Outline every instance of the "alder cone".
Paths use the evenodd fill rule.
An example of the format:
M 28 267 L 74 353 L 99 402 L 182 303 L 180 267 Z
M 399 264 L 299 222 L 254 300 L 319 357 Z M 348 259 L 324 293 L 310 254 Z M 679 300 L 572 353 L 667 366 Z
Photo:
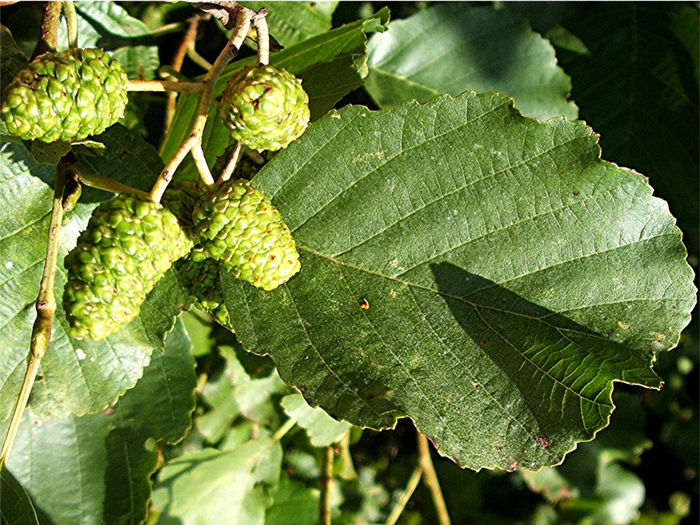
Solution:
M 265 290 L 271 290 L 288 281 L 300 268 L 299 256 L 293 239 L 277 208 L 273 206 L 268 197 L 245 180 L 233 180 L 224 184 L 214 193 L 201 199 L 194 208 L 193 221 L 203 247 L 197 257 L 215 259 L 237 277 Z
M 308 125 L 310 116 L 308 105 L 308 96 L 301 85 L 301 81 L 283 69 L 268 65 L 264 66 L 248 67 L 229 81 L 222 97 L 220 114 L 231 131 L 232 137 L 252 149 L 275 151 L 286 147 L 303 133 Z
M 65 257 L 64 265 L 68 272 L 68 280 L 64 289 L 63 306 L 70 325 L 70 334 L 72 338 L 99 340 L 112 334 L 136 317 L 145 298 L 174 262 L 189 253 L 193 244 L 172 213 L 159 204 L 137 197 L 123 194 L 101 204 L 94 210 L 86 230 L 79 236 L 76 247 Z
M 120 64 L 102 49 L 70 49 L 60 52 L 43 54 L 34 60 L 14 78 L 7 88 L 0 111 L 1 116 L 10 134 L 26 140 L 39 140 L 45 142 L 81 140 L 89 136 L 101 133 L 123 116 L 127 101 L 127 77 Z

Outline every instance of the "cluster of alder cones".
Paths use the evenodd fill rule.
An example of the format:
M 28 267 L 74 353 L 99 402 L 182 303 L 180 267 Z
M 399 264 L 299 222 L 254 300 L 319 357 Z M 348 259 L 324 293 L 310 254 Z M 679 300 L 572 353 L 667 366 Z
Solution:
M 209 189 L 197 181 L 179 181 L 171 184 L 160 203 L 124 192 L 100 204 L 93 212 L 88 224 L 64 262 L 69 275 L 62 299 L 72 338 L 99 340 L 114 333 L 137 316 L 147 295 L 174 263 L 194 303 L 212 314 L 218 322 L 231 328 L 219 285 L 219 271 L 223 269 L 259 288 L 271 290 L 286 282 L 300 269 L 299 257 L 292 237 L 279 212 L 265 195 L 244 179 L 234 179 Z M 78 141 L 103 131 L 123 116 L 127 101 L 127 77 L 119 63 L 101 49 L 73 49 L 40 55 L 18 74 L 6 90 L 0 114 L 10 133 L 25 140 L 54 141 Z M 276 151 L 287 146 L 304 132 L 309 122 L 308 98 L 299 80 L 283 69 L 267 65 L 246 68 L 229 82 L 222 96 L 220 116 L 229 128 L 233 139 L 254 150 Z

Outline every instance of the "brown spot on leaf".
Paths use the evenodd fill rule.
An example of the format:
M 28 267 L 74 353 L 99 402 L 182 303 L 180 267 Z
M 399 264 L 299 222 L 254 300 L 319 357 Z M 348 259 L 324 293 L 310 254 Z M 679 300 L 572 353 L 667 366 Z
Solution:
M 509 472 L 513 472 L 514 471 L 518 468 L 519 464 L 520 463 L 516 460 L 512 458 L 510 458 L 507 463 L 507 468 Z
M 550 446 L 550 439 L 546 436 L 537 436 L 536 439 L 537 444 L 543 449 L 548 449 Z

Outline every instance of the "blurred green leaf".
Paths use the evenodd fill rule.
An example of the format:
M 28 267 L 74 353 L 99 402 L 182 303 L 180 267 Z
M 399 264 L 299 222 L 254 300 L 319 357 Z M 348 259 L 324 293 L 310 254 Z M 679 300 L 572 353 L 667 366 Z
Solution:
M 530 29 L 526 22 L 504 9 L 497 10 L 489 6 L 471 7 L 465 3 L 445 3 L 423 10 L 407 19 L 393 21 L 385 33 L 374 35 L 369 43 L 369 56 L 370 74 L 367 79 L 367 89 L 375 101 L 383 108 L 413 98 L 423 102 L 437 95 L 445 93 L 457 95 L 467 90 L 480 92 L 497 91 L 515 98 L 515 106 L 526 115 L 542 119 L 563 115 L 570 119 L 577 118 L 577 109 L 574 103 L 567 100 L 571 85 L 570 79 L 557 65 L 553 47 L 547 41 Z
M 266 17 L 270 33 L 282 46 L 286 47 L 297 43 L 313 36 L 323 33 L 331 28 L 331 19 L 338 2 L 331 1 L 317 2 L 285 2 L 246 1 L 240 3 L 252 9 L 258 10 L 264 7 L 268 13 Z
M 276 486 L 279 478 L 282 453 L 280 444 L 268 438 L 260 438 L 248 441 L 234 450 L 224 451 L 209 449 L 184 454 L 164 466 L 154 487 L 152 506 L 159 515 L 158 523 L 168 524 L 177 523 L 216 525 L 255 525 L 264 523 L 266 510 L 272 502 L 267 489 Z
M 0 520 L 3 524 L 14 525 L 39 525 L 36 512 L 27 493 L 20 484 L 8 470 L 3 466 L 0 472 Z
M 27 66 L 28 61 L 24 54 L 17 45 L 9 29 L 0 23 L 0 53 L 2 56 L 0 63 L 0 94 L 8 84 L 9 84 L 16 75 L 16 74 Z
M 102 410 L 137 382 L 154 348 L 162 349 L 165 334 L 170 331 L 187 298 L 169 272 L 149 295 L 142 308 L 140 316 L 117 333 L 99 342 L 71 340 L 67 334 L 68 326 L 61 304 L 66 277 L 62 262 L 98 202 L 112 196 L 106 192 L 84 188 L 81 198 L 62 226 L 55 287 L 57 309 L 53 325 L 51 347 L 42 361 L 41 372 L 33 389 L 30 405 L 37 417 L 61 418 L 71 414 L 81 415 Z M 0 310 L 3 344 L 0 348 L 0 420 L 5 419 L 13 406 L 23 377 L 35 311 L 34 307 L 43 266 L 53 192 L 54 166 L 37 163 L 23 144 L 16 139 L 10 139 L 0 145 L 0 247 L 4 259 L 0 267 L 0 292 L 4 300 Z M 153 147 L 119 126 L 114 126 L 98 138 L 108 148 L 101 157 L 84 156 L 86 163 L 100 174 L 140 187 L 149 187 L 163 165 Z
M 440 453 L 472 468 L 531 468 L 558 463 L 565 453 L 606 425 L 612 409 L 613 380 L 657 388 L 660 382 L 651 369 L 651 345 L 674 347 L 695 303 L 695 292 L 680 235 L 664 202 L 651 196 L 652 190 L 641 176 L 600 160 L 595 135 L 585 125 L 560 118 L 541 122 L 518 116 L 505 96 L 467 93 L 459 97 L 443 96 L 421 106 L 412 101 L 378 113 L 350 106 L 311 125 L 305 135 L 277 155 L 255 177 L 252 184 L 269 195 L 284 217 L 300 249 L 302 270 L 285 285 L 269 293 L 222 274 L 224 294 L 237 337 L 248 350 L 272 355 L 283 379 L 296 386 L 310 403 L 324 408 L 332 416 L 367 428 L 393 427 L 397 417 L 409 415 L 422 432 L 432 437 Z
M 280 403 L 286 414 L 291 418 L 296 421 L 298 425 L 305 429 L 309 437 L 311 444 L 315 447 L 326 447 L 340 440 L 347 432 L 351 427 L 350 423 L 337 421 L 332 418 L 322 409 L 318 407 L 314 408 L 308 405 L 301 394 L 296 393 L 285 396 Z
M 318 489 L 307 488 L 303 483 L 290 479 L 287 475 L 282 474 L 279 484 L 272 493 L 273 503 L 266 511 L 265 520 L 265 525 L 315 525 L 318 521 L 319 493 Z
M 59 420 L 44 419 L 28 411 L 20 430 L 7 466 L 27 489 L 39 508 L 41 523 L 137 523 L 145 518 L 150 491 L 150 477 L 156 466 L 157 452 L 143 447 L 148 437 L 173 443 L 181 438 L 190 425 L 190 415 L 194 405 L 195 374 L 189 339 L 179 323 L 168 337 L 167 352 L 155 354 L 136 386 L 125 394 L 115 406 L 102 413 Z

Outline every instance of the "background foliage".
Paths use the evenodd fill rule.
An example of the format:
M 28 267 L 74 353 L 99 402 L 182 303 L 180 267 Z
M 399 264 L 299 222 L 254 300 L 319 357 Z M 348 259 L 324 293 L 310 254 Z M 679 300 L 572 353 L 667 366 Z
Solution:
M 682 230 L 690 265 L 698 270 L 698 7 L 691 4 L 577 4 L 285 3 L 268 4 L 270 31 L 281 49 L 271 60 L 304 79 L 314 122 L 305 136 L 270 162 L 254 180 L 280 208 L 301 247 L 303 271 L 286 286 L 266 295 L 223 275 L 224 291 L 239 340 L 196 310 L 173 320 L 187 300 L 172 272 L 154 289 L 140 318 L 103 344 L 77 344 L 67 337 L 61 314 L 11 460 L 2 474 L 1 513 L 9 523 L 234 523 L 316 523 L 323 447 L 334 447 L 333 523 L 382 523 L 399 499 L 416 462 L 415 434 L 406 414 L 458 463 L 476 468 L 498 466 L 503 470 L 473 472 L 432 454 L 453 523 L 677 523 L 698 518 L 698 343 L 696 321 L 680 335 L 696 297 L 671 213 Z M 7 417 L 20 382 L 42 260 L 54 169 L 45 153 L 0 131 L 1 207 L 0 420 Z M 105 46 L 124 65 L 130 78 L 158 78 L 159 67 L 169 64 L 192 8 L 182 3 L 76 2 L 81 46 Z M 80 160 L 93 171 L 146 190 L 188 131 L 197 106 L 196 95 L 180 95 L 173 124 L 163 138 L 164 96 L 132 93 L 125 119 L 96 139 L 106 146 L 100 157 L 76 148 Z M 30 56 L 37 38 L 41 4 L 2 8 L 2 85 Z M 96 204 L 110 195 L 91 189 L 65 221 L 62 254 L 68 251 Z M 213 61 L 228 32 L 214 19 L 200 22 L 196 51 Z M 420 485 L 401 518 L 401 523 L 433 523 L 436 519 L 429 492 Z M 226 130 L 213 116 L 206 126 L 204 148 L 211 166 L 230 144 Z M 507 473 L 522 464 L 550 465 L 606 424 L 614 402 L 617 409 L 593 442 L 578 445 L 561 466 Z M 254 58 L 247 47 L 221 78 L 216 90 Z M 600 135 L 603 162 L 590 129 L 555 116 L 582 119 Z M 182 74 L 196 78 L 204 70 L 185 59 Z M 664 382 L 661 392 L 617 383 L 612 399 L 612 380 L 655 387 Z M 177 177 L 197 176 L 192 164 L 185 162 Z M 396 426 L 393 431 L 361 430 L 350 423 L 376 428 Z M 640 176 L 617 166 L 626 166 L 646 175 L 655 195 Z

